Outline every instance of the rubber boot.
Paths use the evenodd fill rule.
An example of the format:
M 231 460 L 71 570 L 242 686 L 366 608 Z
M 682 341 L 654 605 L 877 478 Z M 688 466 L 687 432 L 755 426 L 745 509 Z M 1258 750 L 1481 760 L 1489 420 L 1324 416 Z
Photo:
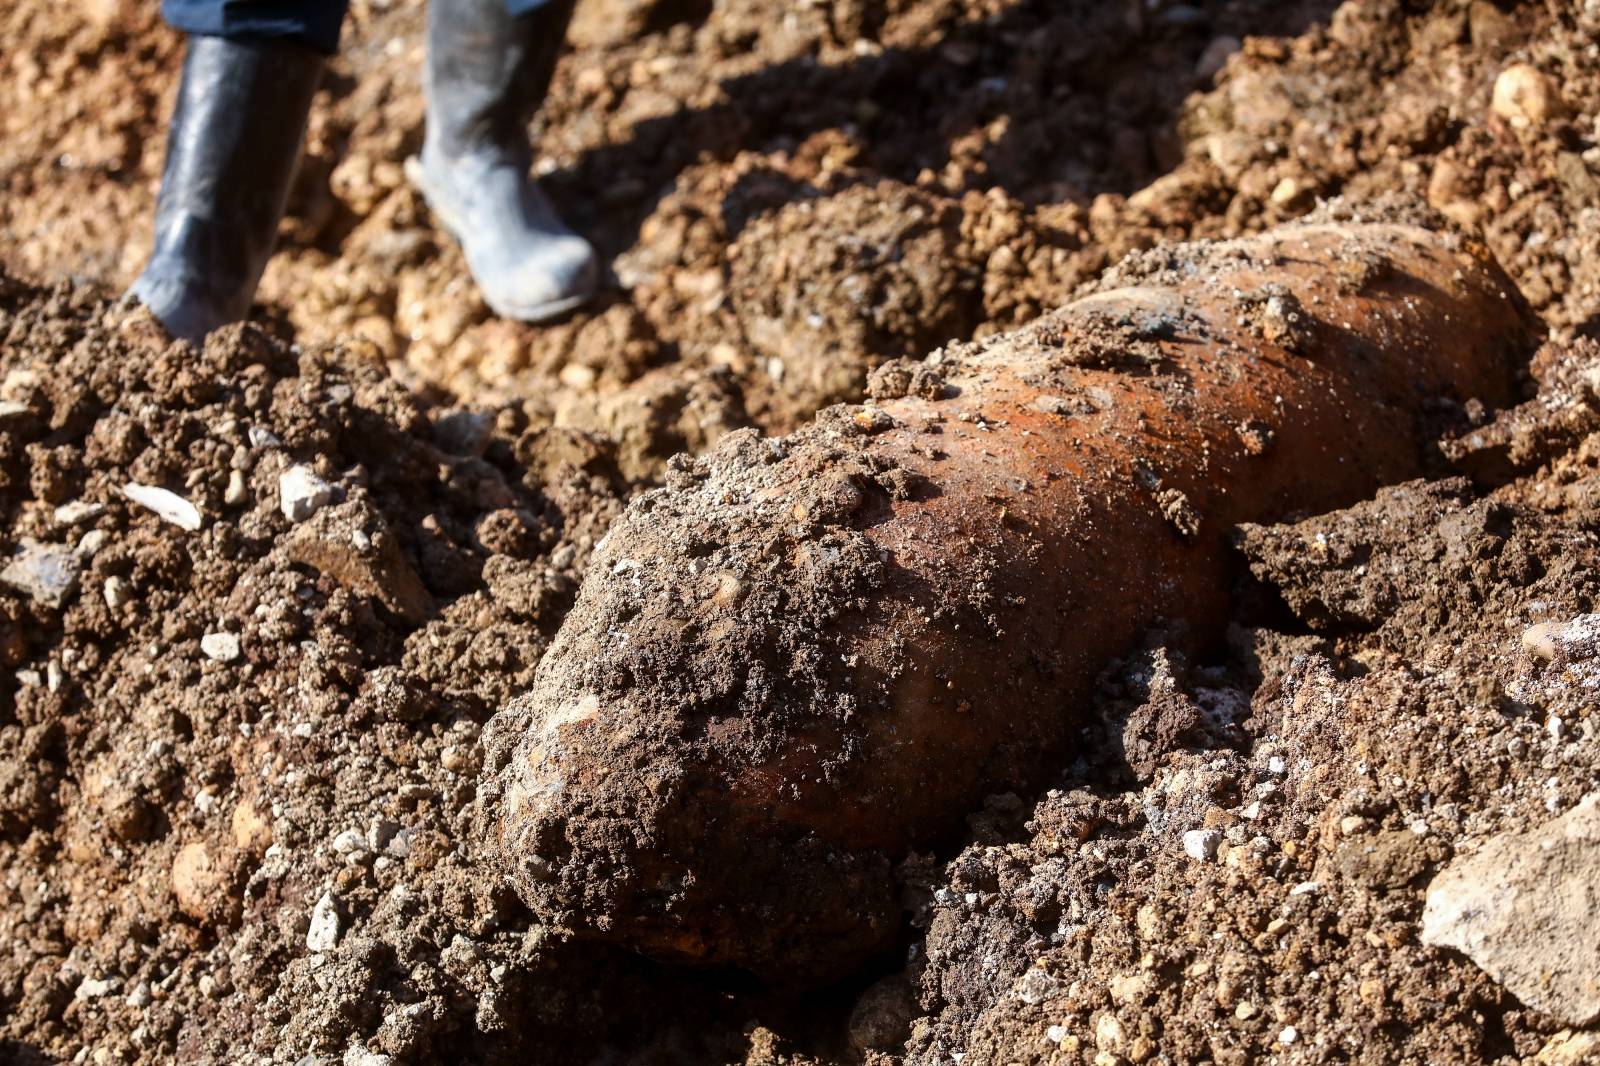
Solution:
M 421 157 L 407 160 L 406 171 L 444 227 L 457 238 L 486 303 L 500 316 L 534 322 L 558 316 L 585 302 L 594 292 L 597 270 L 593 248 L 564 224 L 529 173 L 532 160 L 526 125 L 545 96 L 573 7 L 572 0 L 553 0 L 529 14 L 512 17 L 501 0 L 431 0 L 428 13 L 427 128 Z
M 174 336 L 200 342 L 212 329 L 245 317 L 271 251 L 299 155 L 312 99 L 324 64 L 323 55 L 295 43 L 272 40 L 236 41 L 210 36 L 190 36 L 172 123 L 156 215 L 154 248 L 150 260 L 130 290 Z

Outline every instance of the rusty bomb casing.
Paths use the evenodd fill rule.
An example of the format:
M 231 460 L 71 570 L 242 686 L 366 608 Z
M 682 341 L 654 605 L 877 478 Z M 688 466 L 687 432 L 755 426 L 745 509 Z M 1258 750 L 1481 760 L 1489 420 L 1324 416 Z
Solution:
M 901 920 L 892 868 L 911 850 L 950 840 L 987 794 L 1040 788 L 1073 757 L 1096 674 L 1163 619 L 1183 619 L 1202 638 L 1224 626 L 1234 568 L 1228 538 L 1235 525 L 1333 509 L 1419 473 L 1437 435 L 1441 399 L 1509 403 L 1539 325 L 1480 244 L 1404 222 L 1320 221 L 1229 243 L 1178 246 L 1133 256 L 1088 295 L 1016 333 L 879 369 L 869 404 L 828 408 L 809 427 L 779 440 L 740 431 L 704 457 L 675 459 L 665 485 L 636 498 L 597 550 L 573 609 L 528 692 L 502 711 L 487 733 L 500 855 L 517 892 L 544 918 L 663 957 L 742 966 L 777 980 L 824 980 L 892 942 Z

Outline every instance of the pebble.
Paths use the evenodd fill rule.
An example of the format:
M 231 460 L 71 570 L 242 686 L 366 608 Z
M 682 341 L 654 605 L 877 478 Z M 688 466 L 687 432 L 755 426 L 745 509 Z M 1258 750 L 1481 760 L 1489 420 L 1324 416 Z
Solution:
M 1126 1041 L 1126 1029 L 1116 1014 L 1106 1013 L 1100 1016 L 1095 1026 L 1095 1044 L 1101 1051 L 1119 1051 Z
M 131 501 L 155 513 L 158 517 L 187 531 L 198 531 L 203 525 L 202 515 L 194 505 L 182 497 L 165 489 L 129 481 L 122 489 L 123 495 Z
M 224 501 L 227 505 L 235 507 L 242 505 L 247 499 L 247 488 L 243 472 L 235 468 L 230 473 L 224 496 Z
M 409 856 L 411 851 L 412 841 L 416 831 L 411 829 L 400 829 L 394 833 L 385 846 L 385 851 L 392 856 L 399 858 L 405 858 Z
M 1299 1033 L 1296 1027 L 1290 1025 L 1281 1030 L 1278 1036 L 1278 1041 L 1286 1046 L 1294 1044 L 1299 1039 Z
M 60 545 L 43 544 L 25 539 L 18 554 L 0 572 L 0 583 L 26 595 L 39 604 L 53 608 L 60 608 L 76 589 L 82 564 L 80 556 L 70 548 Z
M 85 978 L 78 986 L 74 994 L 76 999 L 81 1000 L 98 999 L 117 991 L 121 984 L 120 979 L 112 977 L 103 979 L 97 978 Z
M 280 503 L 282 512 L 289 521 L 297 523 L 307 520 L 323 507 L 333 502 L 335 495 L 335 488 L 308 466 L 298 463 L 280 475 L 279 484 Z
M 352 1045 L 345 1053 L 342 1060 L 342 1066 L 390 1066 L 393 1060 L 389 1055 L 371 1051 L 357 1045 Z
M 213 661 L 230 664 L 241 656 L 241 645 L 238 635 L 223 632 L 206 633 L 201 639 L 201 648 L 204 654 Z
M 1515 63 L 1505 69 L 1495 81 L 1490 109 L 1518 130 L 1541 128 L 1562 113 L 1562 102 L 1553 84 L 1538 68 L 1526 63 Z
M 1550 1039 L 1535 1057 L 1528 1061 L 1540 1066 L 1579 1066 L 1600 1061 L 1600 1033 L 1564 1030 Z
M 374 817 L 370 822 L 365 839 L 367 849 L 374 852 L 382 852 L 401 829 L 400 825 L 392 820 L 380 817 Z
M 336 835 L 332 845 L 335 851 L 341 854 L 348 854 L 364 848 L 364 835 L 359 831 L 352 829 L 347 829 Z
M 1273 204 L 1280 207 L 1289 207 L 1306 198 L 1306 187 L 1293 177 L 1286 177 L 1277 183 L 1270 194 L 1270 199 Z
M 1600 614 L 1581 614 L 1562 622 L 1543 622 L 1529 627 L 1522 633 L 1522 646 L 1529 654 L 1548 662 L 1557 660 L 1570 663 L 1583 662 L 1600 655 Z
M 225 900 L 228 878 L 228 869 L 203 842 L 193 842 L 180 849 L 174 859 L 170 872 L 169 883 L 180 910 L 198 921 L 209 921 L 216 915 Z
M 330 893 L 324 892 L 314 906 L 306 935 L 306 945 L 309 950 L 320 953 L 333 950 L 337 945 L 340 928 L 340 919 L 337 904 Z
M 1492 838 L 1474 853 L 1456 858 L 1432 881 L 1425 900 L 1421 939 L 1425 945 L 1459 950 L 1529 1007 L 1572 1025 L 1586 1026 L 1600 1018 L 1600 897 L 1592 888 L 1600 879 L 1600 792 L 1594 792 L 1567 813 L 1525 833 L 1506 833 Z
M 1202 861 L 1215 859 L 1224 835 L 1219 830 L 1209 829 L 1196 829 L 1185 832 L 1183 836 L 1183 849 L 1191 858 Z
M 65 526 L 72 526 L 96 518 L 103 513 L 105 509 L 103 504 L 84 501 L 75 501 L 57 507 L 53 514 L 54 519 L 57 524 Z
M 119 576 L 113 576 L 106 579 L 103 588 L 103 596 L 107 606 L 114 610 L 133 600 L 133 590 L 130 582 Z

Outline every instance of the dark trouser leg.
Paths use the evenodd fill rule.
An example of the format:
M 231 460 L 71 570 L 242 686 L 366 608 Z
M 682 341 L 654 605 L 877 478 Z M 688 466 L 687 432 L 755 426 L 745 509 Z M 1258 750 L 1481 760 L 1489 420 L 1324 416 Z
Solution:
M 573 0 L 431 0 L 428 19 L 427 130 L 423 153 L 406 168 L 439 219 L 461 242 L 469 267 L 488 304 L 500 315 L 532 321 L 550 318 L 581 304 L 593 291 L 597 271 L 593 249 L 563 224 L 528 172 L 532 156 L 526 126 L 545 95 L 573 8 Z
M 341 27 L 348 7 L 348 0 L 162 0 L 161 10 L 164 20 L 173 28 L 192 36 L 222 37 L 235 41 L 274 41 L 298 43 L 328 56 L 337 51 Z

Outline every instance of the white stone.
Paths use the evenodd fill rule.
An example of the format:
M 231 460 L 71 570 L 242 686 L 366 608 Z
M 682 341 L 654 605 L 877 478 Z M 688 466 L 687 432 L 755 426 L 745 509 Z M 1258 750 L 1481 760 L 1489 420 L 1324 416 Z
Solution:
M 236 634 L 222 632 L 206 633 L 201 639 L 201 649 L 206 656 L 214 661 L 228 663 L 237 660 L 241 654 L 241 646 L 239 638 Z
M 333 950 L 337 945 L 340 928 L 340 919 L 337 904 L 329 892 L 324 892 L 314 906 L 306 936 L 306 947 L 312 951 L 320 953 Z
M 119 988 L 121 983 L 118 978 L 112 977 L 103 979 L 95 978 L 86 978 L 80 983 L 75 992 L 75 998 L 80 1000 L 97 999 L 108 995 L 114 992 Z
M 292 522 L 298 523 L 307 520 L 323 507 L 333 502 L 335 495 L 335 488 L 307 465 L 298 464 L 291 467 L 280 476 L 279 483 L 280 506 L 285 517 Z
M 1551 80 L 1538 69 L 1527 63 L 1513 63 L 1498 76 L 1492 91 L 1491 110 L 1519 130 L 1542 127 L 1561 114 L 1564 109 L 1558 92 Z
M 95 518 L 104 512 L 104 505 L 86 501 L 76 501 L 57 507 L 54 512 L 54 519 L 56 523 L 65 526 L 72 526 Z
M 1526 1005 L 1571 1025 L 1588 1026 L 1600 1017 L 1600 894 L 1593 889 L 1600 880 L 1600 791 L 1586 797 L 1568 813 L 1526 833 L 1508 833 L 1492 838 L 1476 852 L 1453 860 L 1429 885 L 1422 921 L 1422 942 L 1430 946 L 1452 948 L 1463 953 Z
M 112 576 L 106 579 L 103 588 L 103 597 L 108 607 L 116 610 L 133 599 L 133 590 L 131 584 L 125 579 L 119 576 Z
M 1186 854 L 1195 860 L 1206 861 L 1216 858 L 1224 834 L 1217 830 L 1211 829 L 1196 829 L 1185 832 L 1183 836 L 1183 847 Z
M 343 1057 L 342 1066 L 391 1066 L 392 1060 L 390 1056 L 371 1051 L 358 1045 L 353 1045 L 348 1048 Z
M 203 525 L 202 515 L 196 507 L 181 496 L 167 490 L 134 482 L 130 482 L 123 487 L 123 495 L 131 501 L 155 513 L 158 517 L 187 531 L 198 531 Z

